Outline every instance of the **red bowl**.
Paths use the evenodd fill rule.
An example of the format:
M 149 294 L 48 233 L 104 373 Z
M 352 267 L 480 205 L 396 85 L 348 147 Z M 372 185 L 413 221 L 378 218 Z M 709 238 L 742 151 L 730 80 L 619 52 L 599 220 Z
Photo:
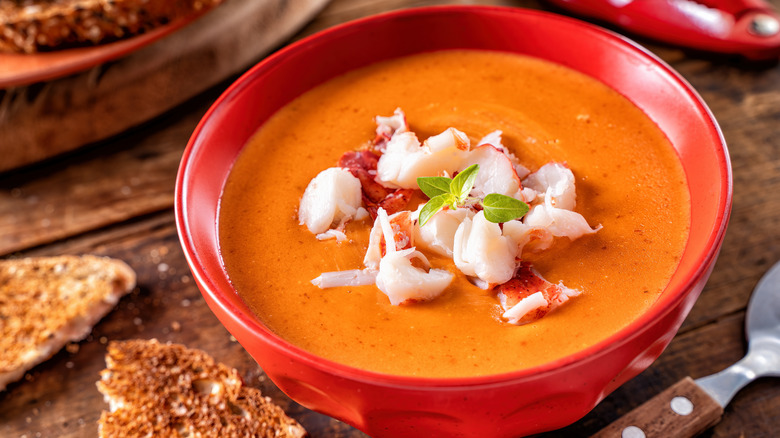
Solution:
M 180 238 L 190 267 L 208 305 L 224 325 L 287 395 L 307 407 L 334 417 L 375 436 L 514 436 L 531 434 L 563 427 L 581 418 L 613 390 L 648 367 L 671 341 L 705 284 L 718 253 L 728 220 L 732 195 L 730 163 L 724 140 L 713 116 L 695 91 L 667 65 L 627 39 L 582 22 L 538 11 L 494 7 L 448 6 L 398 11 L 337 26 L 285 48 L 251 69 L 222 95 L 198 125 L 184 153 L 176 184 L 176 218 Z M 234 160 L 252 135 L 276 110 L 307 90 L 339 74 L 380 60 L 427 51 L 460 48 L 494 50 L 525 54 L 558 63 L 598 79 L 627 97 L 655 121 L 678 151 L 691 188 L 692 224 L 689 240 L 678 269 L 660 299 L 640 318 L 601 343 L 545 365 L 503 374 L 466 378 L 418 378 L 381 374 L 334 363 L 297 348 L 269 331 L 248 309 L 232 288 L 221 259 L 216 225 L 221 191 Z

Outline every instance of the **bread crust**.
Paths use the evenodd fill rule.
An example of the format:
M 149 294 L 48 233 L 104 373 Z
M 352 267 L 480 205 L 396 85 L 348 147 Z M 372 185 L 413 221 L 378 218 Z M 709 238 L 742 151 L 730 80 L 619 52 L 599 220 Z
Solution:
M 91 332 L 93 326 L 115 306 L 121 297 L 134 288 L 136 283 L 136 274 L 128 265 L 119 260 L 88 255 L 0 260 L 0 392 L 10 383 L 21 378 L 26 371 L 49 358 L 69 342 L 81 340 Z
M 306 436 L 305 429 L 257 389 L 245 386 L 236 370 L 217 362 L 205 352 L 176 344 L 165 344 L 152 340 L 113 341 L 108 345 L 107 368 L 101 372 L 101 380 L 96 384 L 110 406 L 110 412 L 103 411 L 99 423 L 100 437 L 185 436 L 254 437 L 281 437 L 300 438 Z
M 80 46 L 100 44 L 117 40 L 146 32 L 191 14 L 211 8 L 222 2 L 222 0 L 5 0 L 0 3 L 0 51 L 30 53 Z

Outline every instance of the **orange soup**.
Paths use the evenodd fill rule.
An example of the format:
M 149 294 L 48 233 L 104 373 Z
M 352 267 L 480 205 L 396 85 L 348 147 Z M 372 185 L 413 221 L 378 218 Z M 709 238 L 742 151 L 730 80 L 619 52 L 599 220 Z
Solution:
M 684 174 L 675 151 L 658 127 L 627 99 L 592 78 L 563 67 L 529 57 L 485 51 L 441 51 L 387 61 L 346 74 L 314 88 L 278 111 L 254 136 L 235 163 L 222 194 L 218 227 L 223 261 L 236 290 L 261 321 L 282 338 L 317 355 L 355 367 L 390 374 L 446 377 L 494 374 L 535 366 L 569 355 L 608 337 L 643 313 L 662 293 L 684 249 L 690 224 L 689 196 Z M 397 106 L 404 110 L 411 129 L 422 139 L 454 126 L 475 141 L 494 130 L 503 130 L 503 143 L 532 172 L 549 161 L 565 162 L 576 178 L 576 211 L 600 231 L 572 241 L 562 237 L 546 252 L 525 256 L 547 280 L 583 291 L 563 306 L 534 323 L 518 326 L 504 322 L 494 293 L 478 289 L 460 273 L 440 297 L 428 302 L 394 307 L 375 285 L 319 289 L 310 281 L 324 272 L 362 268 L 372 220 L 351 221 L 345 230 L 349 241 L 319 240 L 298 222 L 297 207 L 306 186 L 320 171 L 335 166 L 343 152 L 360 149 L 374 137 L 374 116 L 391 114 Z M 442 259 L 430 260 L 454 273 L 458 270 Z

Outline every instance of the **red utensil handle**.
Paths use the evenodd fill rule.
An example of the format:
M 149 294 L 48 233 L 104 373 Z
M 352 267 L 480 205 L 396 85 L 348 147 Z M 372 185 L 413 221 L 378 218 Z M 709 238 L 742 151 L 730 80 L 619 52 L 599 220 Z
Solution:
M 716 424 L 720 419 L 723 413 L 723 408 L 690 378 L 687 377 L 617 420 L 593 436 L 595 438 L 689 438 L 695 436 Z
M 732 54 L 739 54 L 752 59 L 770 59 L 780 57 L 780 17 L 769 4 L 762 0 L 547 0 L 575 13 L 607 21 L 631 32 L 671 44 L 700 50 Z

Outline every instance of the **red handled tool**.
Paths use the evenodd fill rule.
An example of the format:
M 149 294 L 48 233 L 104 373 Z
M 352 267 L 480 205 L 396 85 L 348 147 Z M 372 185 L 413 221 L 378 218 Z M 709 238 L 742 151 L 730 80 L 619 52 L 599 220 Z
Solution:
M 631 32 L 675 45 L 713 52 L 742 55 L 749 59 L 762 60 L 780 57 L 780 15 L 764 0 L 547 0 L 575 13 L 607 21 Z

